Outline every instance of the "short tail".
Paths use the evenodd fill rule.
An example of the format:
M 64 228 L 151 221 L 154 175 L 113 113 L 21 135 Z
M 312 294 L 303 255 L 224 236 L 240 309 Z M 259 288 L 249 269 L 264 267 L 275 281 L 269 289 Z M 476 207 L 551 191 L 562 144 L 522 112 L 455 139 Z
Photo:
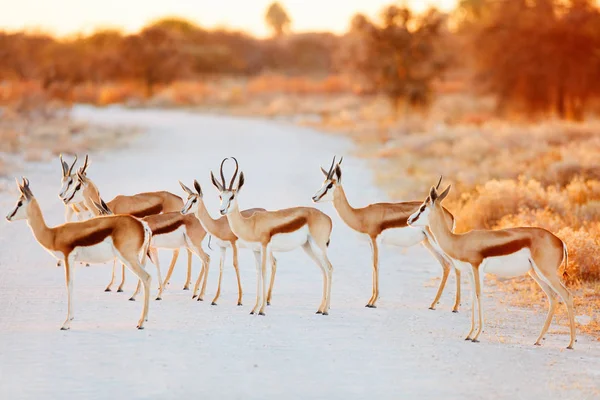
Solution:
M 148 224 L 144 221 L 139 221 L 142 223 L 144 230 L 144 240 L 142 248 L 141 257 L 140 262 L 142 266 L 145 266 L 147 255 L 149 258 L 149 249 L 151 244 L 152 232 Z
M 331 241 L 330 237 L 326 243 L 326 246 L 329 247 Z
M 568 269 L 568 250 L 566 245 L 563 241 L 563 248 L 564 258 L 565 264 L 563 274 L 563 278 L 566 282 L 569 278 Z

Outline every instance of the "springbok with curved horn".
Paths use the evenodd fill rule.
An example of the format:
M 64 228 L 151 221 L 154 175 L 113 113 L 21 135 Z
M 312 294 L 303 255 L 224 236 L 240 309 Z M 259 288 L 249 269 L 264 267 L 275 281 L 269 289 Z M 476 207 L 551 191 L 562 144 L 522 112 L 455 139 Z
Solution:
M 329 170 L 321 169 L 326 178 L 322 186 L 311 199 L 316 203 L 331 200 L 339 216 L 351 229 L 368 236 L 371 244 L 373 267 L 373 284 L 372 295 L 365 307 L 376 308 L 376 303 L 379 297 L 379 243 L 387 243 L 403 247 L 410 247 L 420 243 L 429 250 L 442 266 L 443 274 L 436 296 L 431 304 L 430 309 L 434 310 L 443 292 L 452 264 L 432 239 L 427 229 L 418 230 L 409 228 L 407 222 L 410 215 L 420 206 L 422 202 L 413 201 L 393 203 L 374 203 L 362 208 L 354 208 L 349 203 L 341 182 L 342 175 L 341 166 L 343 156 L 337 164 L 334 157 Z M 458 312 L 460 301 L 460 271 L 456 270 L 456 297 L 452 312 Z M 454 217 L 448 210 L 444 209 L 444 220 L 449 229 L 453 229 Z
M 215 240 L 220 249 L 220 268 L 217 292 L 212 302 L 215 306 L 220 295 L 222 275 L 224 266 L 227 248 L 231 248 L 233 255 L 233 265 L 236 273 L 238 286 L 238 296 L 237 305 L 242 306 L 242 287 L 239 273 L 238 260 L 238 247 L 248 247 L 233 233 L 225 216 L 214 220 L 210 215 L 203 200 L 203 193 L 200 184 L 194 179 L 194 186 L 195 192 L 180 182 L 179 183 L 188 196 L 188 198 L 181 212 L 183 214 L 194 214 L 206 230 Z M 271 275 L 269 287 L 267 295 L 267 305 L 270 305 L 272 297 L 272 292 L 276 270 L 276 260 L 271 252 L 269 255 L 271 260 Z M 255 208 L 241 211 L 242 216 L 247 218 L 258 212 L 267 210 L 260 208 Z M 204 279 L 203 289 L 206 283 L 206 277 Z M 198 281 L 203 277 L 200 274 Z M 202 300 L 199 296 L 198 300 Z
M 185 248 L 197 255 L 202 262 L 201 273 L 207 276 L 210 262 L 210 257 L 202 248 L 202 242 L 206 236 L 206 232 L 200 223 L 193 215 L 185 216 L 178 212 L 171 212 L 142 217 L 142 221 L 148 224 L 152 232 L 152 239 L 148 255 L 153 264 L 156 265 L 159 282 L 159 292 L 156 300 L 161 300 L 164 288 L 164 285 L 162 280 L 157 249 L 176 249 Z M 102 199 L 100 204 L 94 202 L 95 208 L 99 211 L 101 215 L 112 215 L 114 214 L 107 204 Z M 138 280 L 138 284 L 134 293 L 129 300 L 134 301 L 140 290 L 140 283 Z M 198 292 L 199 280 L 194 287 L 194 297 L 196 297 Z M 199 296 L 203 296 L 205 287 L 203 289 Z
M 151 215 L 169 212 L 179 212 L 183 206 L 183 202 L 182 198 L 166 191 L 142 193 L 130 196 L 119 195 L 105 204 L 116 214 L 125 214 L 140 218 Z M 83 203 L 95 216 L 100 215 L 98 209 L 94 206 L 94 202 L 100 204 L 101 201 L 98 189 L 91 179 L 84 174 L 79 170 L 77 174 L 77 180 L 65 194 L 62 198 L 65 204 L 73 204 Z M 179 249 L 175 249 L 173 253 L 172 259 L 163 285 L 167 285 L 173 272 L 179 253 Z M 191 279 L 192 252 L 187 249 L 188 259 L 187 277 L 183 290 L 189 290 Z M 113 267 L 112 279 L 104 291 L 110 292 L 115 278 L 116 263 Z M 124 267 L 122 273 L 122 281 L 118 288 L 117 292 L 122 292 L 125 280 Z
M 256 212 L 251 217 L 244 217 L 240 211 L 238 203 L 238 196 L 245 182 L 243 172 L 241 172 L 236 187 L 234 184 L 239 168 L 237 160 L 233 157 L 236 167 L 228 187 L 224 185 L 223 162 L 220 170 L 221 182 L 217 181 L 211 171 L 211 178 L 213 185 L 219 190 L 221 202 L 220 211 L 221 215 L 226 215 L 232 232 L 241 240 L 248 244 L 253 249 L 257 263 L 257 299 L 251 314 L 265 315 L 266 295 L 266 267 L 267 253 L 281 251 L 289 251 L 301 247 L 321 269 L 323 274 L 323 295 L 317 314 L 329 315 L 330 303 L 331 284 L 333 267 L 327 256 L 327 250 L 332 229 L 332 221 L 328 216 L 315 208 L 307 207 L 297 207 L 273 211 Z
M 436 188 L 432 187 L 429 195 L 419 208 L 410 217 L 408 222 L 412 226 L 429 228 L 442 250 L 453 262 L 456 268 L 467 272 L 471 283 L 472 297 L 471 328 L 465 340 L 477 341 L 484 327 L 484 322 L 481 298 L 485 274 L 489 273 L 506 278 L 510 278 L 529 274 L 549 297 L 549 309 L 545 323 L 535 345 L 539 345 L 549 327 L 557 305 L 557 296 L 561 297 L 567 307 L 570 324 L 570 342 L 567 348 L 572 350 L 576 337 L 572 295 L 558 277 L 558 272 L 563 262 L 568 265 L 567 247 L 561 239 L 545 229 L 533 227 L 521 227 L 498 230 L 473 230 L 463 234 L 454 234 L 445 222 L 444 211 L 441 203 L 451 190 L 449 185 L 439 196 Z M 479 326 L 477 332 L 472 336 L 475 330 L 475 307 L 478 307 L 478 318 Z
M 57 259 L 62 259 L 65 267 L 65 272 L 68 300 L 67 317 L 60 330 L 68 330 L 74 316 L 72 296 L 73 288 L 73 269 L 75 262 L 102 263 L 118 258 L 141 280 L 144 288 L 144 305 L 141 317 L 137 325 L 138 329 L 143 329 L 143 324 L 147 319 L 148 313 L 151 276 L 144 270 L 145 259 L 151 239 L 151 231 L 147 224 L 131 216 L 121 215 L 90 219 L 86 221 L 66 223 L 52 228 L 47 226 L 38 203 L 29 187 L 29 181 L 24 178 L 22 183 L 17 182 L 20 193 L 15 209 L 6 217 L 8 221 L 12 221 L 26 219 L 38 243 Z
M 58 196 L 62 199 L 62 198 L 76 181 L 76 174 L 72 171 L 78 159 L 77 154 L 73 162 L 70 167 L 68 163 L 63 160 L 62 153 L 59 157 L 61 165 L 62 172 L 61 185 L 61 189 Z M 65 205 L 65 221 L 70 222 L 74 214 L 78 220 L 88 219 L 91 215 L 83 203 L 73 204 Z M 88 157 L 86 154 L 85 167 L 87 169 Z M 82 172 L 85 173 L 85 169 Z

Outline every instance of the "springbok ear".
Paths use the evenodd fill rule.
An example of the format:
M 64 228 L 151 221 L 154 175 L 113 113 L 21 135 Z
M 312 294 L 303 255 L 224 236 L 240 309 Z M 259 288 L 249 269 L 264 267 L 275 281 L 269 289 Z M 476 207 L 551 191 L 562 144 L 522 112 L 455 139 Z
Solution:
M 203 196 L 201 187 L 197 180 L 195 178 L 194 180 L 194 188 L 199 196 L 201 197 Z
M 323 174 L 327 177 L 328 177 L 328 172 L 322 167 L 320 167 L 321 170 Z
M 221 192 L 225 190 L 224 189 L 222 185 L 218 182 L 214 176 L 213 172 L 211 170 L 210 177 L 211 175 L 211 180 L 212 184 L 216 187 L 217 190 Z
M 69 167 L 67 163 L 63 160 L 62 153 L 61 155 L 60 153 L 59 158 L 61 164 L 62 172 L 62 176 L 65 177 L 67 176 L 68 171 Z
M 239 178 L 237 187 L 237 191 L 239 191 L 244 184 L 245 180 L 243 172 L 241 172 Z
M 103 199 L 100 199 L 101 203 L 101 205 L 103 209 L 108 215 L 112 215 L 113 214 L 111 209 L 108 206 Z
M 96 201 L 92 200 L 92 202 L 97 211 L 102 215 L 104 214 L 104 210 L 101 204 L 97 203 Z
M 21 194 L 25 194 L 23 192 L 23 188 L 17 177 L 15 177 L 15 181 L 17 185 L 18 189 Z
M 338 163 L 335 168 L 335 172 L 338 184 L 339 183 L 341 182 L 341 178 L 342 174 L 341 169 L 339 163 Z
M 432 186 L 430 190 L 429 198 L 431 199 L 431 203 L 434 203 L 436 200 L 438 196 L 435 187 Z
M 185 192 L 189 195 L 192 195 L 193 193 L 191 189 L 190 189 L 180 181 L 178 181 L 181 187 L 184 191 Z
M 447 185 L 449 186 L 438 196 L 437 201 L 440 202 L 444 200 L 447 196 L 451 188 L 451 185 Z
M 80 170 L 78 170 L 76 174 L 77 174 L 77 178 L 81 183 L 85 183 L 87 180 L 87 178 L 82 174 Z
M 29 181 L 27 178 L 23 177 L 22 178 L 22 182 L 21 186 L 22 190 L 21 191 L 24 196 L 28 199 L 31 199 L 33 196 L 29 186 Z

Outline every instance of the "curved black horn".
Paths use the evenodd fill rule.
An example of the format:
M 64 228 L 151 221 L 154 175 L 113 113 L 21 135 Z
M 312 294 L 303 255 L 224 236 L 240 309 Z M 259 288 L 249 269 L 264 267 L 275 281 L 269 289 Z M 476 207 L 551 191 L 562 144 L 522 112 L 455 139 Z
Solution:
M 443 175 L 440 175 L 439 181 L 438 182 L 436 186 L 436 190 L 439 189 L 440 185 L 442 181 Z
M 237 159 L 234 157 L 232 157 L 235 163 L 235 170 L 230 182 L 229 186 L 229 190 L 232 190 L 233 186 L 233 184 L 238 173 L 239 167 L 239 165 Z
M 331 179 L 331 178 L 333 174 L 333 169 L 335 164 L 335 160 L 336 158 L 334 155 L 332 162 L 331 167 L 330 165 L 329 172 L 327 178 L 330 179 Z
M 73 162 L 68 171 L 68 174 L 66 175 L 71 175 L 74 167 L 78 159 L 77 155 L 75 155 L 75 158 Z
M 228 158 L 224 158 L 221 163 L 220 168 L 220 175 L 222 183 L 223 188 L 225 189 L 226 186 L 224 174 L 223 170 L 223 166 L 225 162 Z
M 341 156 L 341 157 L 337 164 L 340 165 L 341 165 L 341 164 L 343 160 L 343 156 Z

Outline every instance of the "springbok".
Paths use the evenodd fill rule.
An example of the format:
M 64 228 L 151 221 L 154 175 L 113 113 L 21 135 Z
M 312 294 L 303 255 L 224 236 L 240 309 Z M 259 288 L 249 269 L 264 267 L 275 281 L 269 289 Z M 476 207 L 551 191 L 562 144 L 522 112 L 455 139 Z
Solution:
M 62 153 L 59 157 L 62 169 L 61 189 L 58 196 L 63 199 L 67 193 L 76 182 L 77 178 L 76 173 L 72 171 L 78 159 L 76 155 L 71 167 L 63 160 Z M 83 220 L 91 218 L 93 215 L 83 202 L 78 203 L 72 203 L 65 206 L 65 221 L 70 222 L 74 214 L 78 220 Z M 87 169 L 89 165 L 88 161 L 89 159 L 87 154 L 83 166 L 79 169 L 81 174 L 85 176 Z
M 179 212 L 183 206 L 183 200 L 178 196 L 166 191 L 142 193 L 130 196 L 119 195 L 105 204 L 116 214 L 126 214 L 141 218 L 150 215 L 169 212 Z M 65 205 L 83 203 L 95 216 L 100 215 L 93 202 L 100 204 L 100 194 L 95 184 L 79 169 L 76 174 L 77 178 L 74 184 L 67 190 L 62 198 Z M 172 259 L 163 285 L 167 285 L 170 279 L 179 254 L 179 249 L 174 249 Z M 189 290 L 191 279 L 192 252 L 187 250 L 188 255 L 187 276 L 183 290 Z M 116 261 L 113 265 L 112 279 L 104 291 L 110 292 L 115 279 Z M 118 288 L 117 292 L 122 292 L 125 280 L 125 272 L 123 267 L 122 272 L 122 281 Z
M 441 203 L 451 190 L 449 185 L 439 196 L 436 188 L 432 187 L 429 195 L 419 208 L 409 218 L 409 225 L 421 228 L 429 227 L 436 241 L 444 252 L 453 262 L 456 268 L 467 272 L 471 283 L 472 297 L 471 328 L 465 340 L 477 341 L 484 327 L 483 312 L 481 298 L 485 273 L 490 273 L 501 277 L 508 278 L 529 274 L 548 296 L 549 302 L 549 309 L 545 323 L 535 345 L 539 346 L 552 320 L 557 304 L 557 296 L 561 297 L 567 307 L 570 324 L 570 342 L 567 348 L 572 350 L 576 337 L 572 295 L 558 277 L 558 272 L 564 260 L 568 265 L 568 251 L 563 241 L 547 230 L 535 227 L 521 227 L 498 230 L 473 230 L 463 234 L 454 234 L 445 222 L 443 209 Z M 479 326 L 475 336 L 471 337 L 475 329 L 475 309 L 476 305 L 478 309 L 478 318 Z
M 210 257 L 202 248 L 201 244 L 205 237 L 206 233 L 199 221 L 192 215 L 185 216 L 178 212 L 170 212 L 148 216 L 141 218 L 150 228 L 152 232 L 152 240 L 150 245 L 150 249 L 148 254 L 152 263 L 156 265 L 159 282 L 159 292 L 156 300 L 161 300 L 164 288 L 161 275 L 157 249 L 170 249 L 174 250 L 184 247 L 198 256 L 202 262 L 201 275 L 208 276 Z M 101 215 L 112 215 L 114 214 L 108 205 L 101 199 L 100 204 L 94 202 L 95 207 Z M 138 284 L 134 293 L 129 300 L 134 301 L 140 290 L 140 283 L 138 280 Z M 194 298 L 197 296 L 200 280 L 199 278 L 194 288 Z M 199 296 L 204 297 L 205 283 Z
M 368 236 L 372 251 L 373 273 L 373 282 L 372 295 L 365 307 L 376 308 L 376 303 L 379 297 L 379 243 L 390 244 L 405 247 L 410 247 L 420 243 L 431 252 L 441 265 L 443 269 L 443 275 L 436 295 L 429 309 L 434 310 L 441 296 L 447 281 L 452 265 L 450 261 L 443 253 L 432 238 L 427 228 L 419 230 L 408 227 L 407 221 L 410 215 L 420 206 L 422 202 L 413 201 L 393 203 L 374 203 L 362 208 L 354 208 L 349 203 L 341 182 L 342 173 L 341 168 L 342 157 L 336 165 L 335 156 L 329 170 L 321 169 L 326 178 L 322 186 L 311 199 L 316 203 L 331 200 L 339 216 L 351 229 Z M 456 279 L 456 295 L 452 312 L 458 312 L 461 294 L 460 277 L 460 271 L 455 269 Z M 448 210 L 444 209 L 443 214 L 444 220 L 449 229 L 453 229 L 454 217 Z M 437 185 L 441 183 L 441 178 Z
M 332 229 L 332 222 L 329 216 L 314 208 L 308 207 L 297 207 L 274 211 L 257 212 L 249 217 L 244 217 L 240 211 L 238 203 L 238 195 L 244 183 L 244 175 L 241 171 L 236 187 L 233 186 L 239 168 L 237 160 L 233 157 L 236 167 L 228 187 L 226 187 L 223 171 L 223 162 L 220 169 L 221 182 L 217 181 L 211 171 L 212 184 L 219 190 L 221 203 L 220 210 L 221 215 L 226 215 L 228 222 L 233 233 L 253 250 L 257 262 L 257 299 L 251 314 L 265 315 L 266 293 L 266 264 L 267 254 L 279 251 L 285 252 L 301 247 L 321 269 L 323 274 L 323 295 L 317 314 L 329 315 L 330 303 L 331 284 L 333 267 L 327 256 L 327 250 Z M 258 267 L 260 256 L 260 270 Z
M 228 222 L 227 217 L 223 216 L 218 219 L 214 219 L 210 216 L 203 200 L 203 193 L 200 184 L 194 179 L 194 185 L 195 192 L 180 182 L 179 183 L 188 196 L 188 198 L 181 212 L 183 214 L 194 214 L 206 230 L 215 240 L 220 249 L 220 269 L 217 292 L 212 302 L 215 306 L 220 295 L 222 275 L 224 266 L 227 248 L 231 248 L 233 255 L 233 265 L 236 273 L 238 286 L 238 296 L 237 305 L 242 306 L 242 289 L 238 264 L 238 247 L 247 247 L 232 231 Z M 276 260 L 271 252 L 269 255 L 271 260 L 271 275 L 269 287 L 267 295 L 267 306 L 271 303 L 273 285 L 276 272 Z M 258 212 L 266 210 L 261 208 L 255 208 L 241 211 L 242 216 L 247 218 Z
M 73 268 L 75 262 L 102 263 L 118 258 L 125 265 L 141 280 L 144 288 L 144 305 L 141 317 L 137 325 L 138 329 L 143 329 L 144 322 L 147 321 L 148 313 L 151 277 L 144 269 L 145 259 L 151 240 L 151 230 L 147 224 L 131 216 L 123 215 L 95 218 L 84 221 L 67 223 L 54 227 L 47 226 L 38 203 L 29 187 L 29 181 L 24 177 L 22 183 L 17 182 L 20 195 L 14 210 L 6 217 L 8 221 L 12 221 L 26 219 L 38 243 L 57 259 L 62 259 L 65 269 L 66 284 L 68 297 L 68 306 L 67 317 L 60 330 L 68 330 L 74 317 L 72 296 L 73 288 Z

